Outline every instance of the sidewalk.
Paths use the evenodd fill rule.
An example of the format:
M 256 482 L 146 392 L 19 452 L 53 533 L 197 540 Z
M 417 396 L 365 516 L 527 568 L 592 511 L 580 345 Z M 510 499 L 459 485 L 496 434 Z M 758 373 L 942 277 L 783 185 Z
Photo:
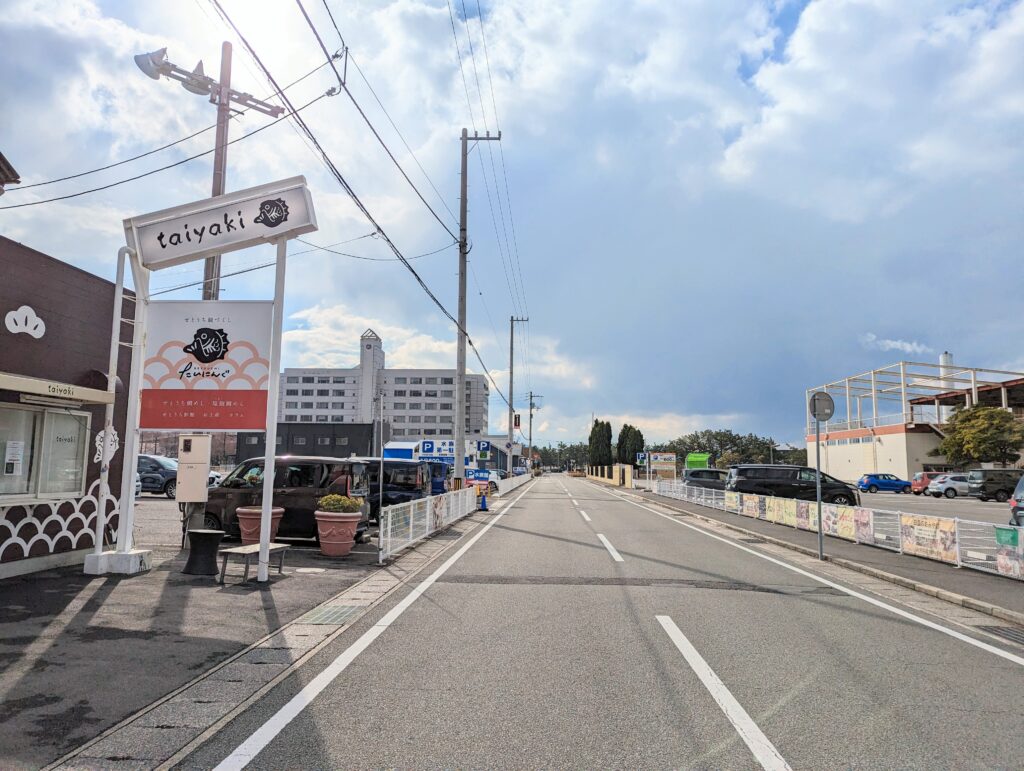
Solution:
M 954 566 L 922 558 L 849 542 L 833 537 L 825 537 L 824 548 L 826 554 L 867 568 L 891 574 L 907 581 L 926 585 L 1024 615 L 1024 584 L 1018 581 L 979 571 Z M 631 494 L 656 502 L 662 506 L 682 512 L 690 512 L 804 549 L 816 551 L 818 534 L 670 498 L 635 489 Z
M 382 569 L 376 565 L 376 544 L 360 545 L 344 560 L 324 558 L 315 547 L 297 546 L 289 550 L 281 577 L 272 569 L 269 584 L 241 583 L 242 567 L 230 564 L 224 587 L 213 577 L 186 576 L 180 572 L 187 554 L 167 542 L 181 537 L 172 503 L 146 499 L 138 543 L 154 550 L 152 571 L 136 577 L 89 577 L 78 568 L 61 569 L 0 581 L 0 763 L 5 768 L 40 768 L 55 761 L 135 713 L 215 669 L 212 678 L 193 684 L 176 704 L 163 704 L 140 718 L 134 731 L 105 739 L 95 745 L 101 753 L 84 763 L 85 767 L 148 767 L 171 755 L 212 722 L 263 686 L 346 621 L 422 565 L 427 556 L 451 544 L 452 536 L 441 533 Z M 343 606 L 314 619 L 300 618 L 356 584 Z M 256 655 L 246 650 L 256 642 Z

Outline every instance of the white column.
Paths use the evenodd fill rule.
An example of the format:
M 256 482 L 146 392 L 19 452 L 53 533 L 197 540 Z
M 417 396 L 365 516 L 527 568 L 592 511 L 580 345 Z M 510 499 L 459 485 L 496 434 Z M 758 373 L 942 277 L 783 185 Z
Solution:
M 257 577 L 258 582 L 265 582 L 269 580 L 269 550 L 275 469 L 277 426 L 277 405 L 280 383 L 279 379 L 281 342 L 283 323 L 283 306 L 286 263 L 287 239 L 283 239 L 277 243 L 277 252 L 271 345 L 268 384 L 263 484 L 261 510 L 260 544 Z
M 117 552 L 124 553 L 132 551 L 134 516 L 134 479 L 138 463 L 141 383 L 145 358 L 146 332 L 149 298 L 149 271 L 138 263 L 136 257 L 132 254 L 131 265 L 136 295 L 130 378 L 127 393 L 128 401 L 124 442 Z

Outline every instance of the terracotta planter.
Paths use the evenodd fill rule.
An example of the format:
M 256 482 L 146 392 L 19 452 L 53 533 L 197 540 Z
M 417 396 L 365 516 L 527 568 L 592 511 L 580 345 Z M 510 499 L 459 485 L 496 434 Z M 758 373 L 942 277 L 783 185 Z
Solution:
M 357 528 L 363 516 L 361 512 L 345 513 L 326 512 L 318 510 L 314 512 L 317 523 L 321 551 L 325 556 L 334 557 L 343 557 L 348 555 L 353 547 Z
M 235 510 L 238 521 L 243 545 L 255 544 L 259 543 L 262 512 L 260 507 L 240 507 Z M 276 538 L 279 526 L 284 514 L 284 508 L 274 506 L 271 510 L 271 524 L 270 539 L 272 543 Z

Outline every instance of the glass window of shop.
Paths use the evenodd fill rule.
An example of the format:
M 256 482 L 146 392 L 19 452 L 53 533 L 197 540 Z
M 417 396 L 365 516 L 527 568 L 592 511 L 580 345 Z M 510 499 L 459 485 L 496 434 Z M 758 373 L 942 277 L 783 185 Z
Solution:
M 15 498 L 51 499 L 84 496 L 86 478 L 85 474 L 90 431 L 91 414 L 72 410 L 38 408 L 3 403 L 0 407 L 0 500 Z

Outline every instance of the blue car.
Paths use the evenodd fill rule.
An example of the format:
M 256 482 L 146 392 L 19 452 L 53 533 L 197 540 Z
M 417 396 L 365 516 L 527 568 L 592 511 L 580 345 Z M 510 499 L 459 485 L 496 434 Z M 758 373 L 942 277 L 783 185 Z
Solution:
M 905 493 L 909 494 L 911 491 L 911 483 L 892 474 L 867 474 L 862 476 L 857 483 L 859 491 L 873 493 L 884 491 L 898 493 Z

